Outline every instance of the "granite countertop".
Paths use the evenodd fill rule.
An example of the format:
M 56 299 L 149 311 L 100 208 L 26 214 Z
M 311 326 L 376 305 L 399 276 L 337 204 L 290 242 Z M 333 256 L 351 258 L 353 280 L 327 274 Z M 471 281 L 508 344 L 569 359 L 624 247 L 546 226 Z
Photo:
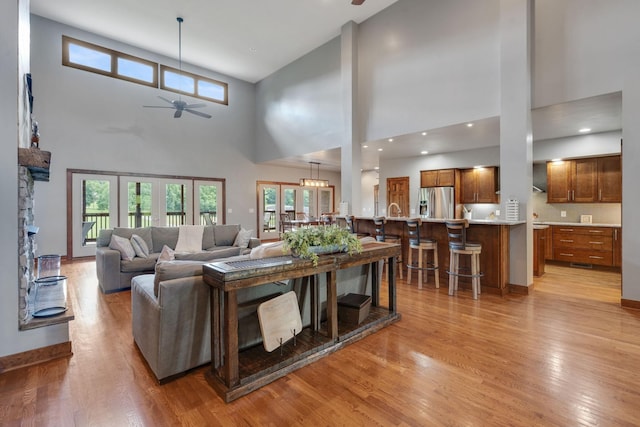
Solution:
M 569 222 L 565 222 L 543 221 L 534 221 L 534 226 L 539 225 L 552 225 L 577 226 L 606 227 L 610 227 L 617 228 L 621 227 L 621 224 L 616 224 L 594 223 L 589 223 Z

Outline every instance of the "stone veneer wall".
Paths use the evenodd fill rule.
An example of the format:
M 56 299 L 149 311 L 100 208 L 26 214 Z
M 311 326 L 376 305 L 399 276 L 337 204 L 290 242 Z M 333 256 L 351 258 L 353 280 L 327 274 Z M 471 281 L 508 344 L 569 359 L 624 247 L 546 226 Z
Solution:
M 34 203 L 34 182 L 27 168 L 20 166 L 18 172 L 19 189 L 18 198 L 18 221 L 19 277 L 19 321 L 21 325 L 29 319 L 29 308 L 27 296 L 29 291 L 33 285 L 35 275 L 34 271 L 35 253 L 35 239 L 27 234 L 27 226 L 33 225 L 34 221 L 33 211 Z

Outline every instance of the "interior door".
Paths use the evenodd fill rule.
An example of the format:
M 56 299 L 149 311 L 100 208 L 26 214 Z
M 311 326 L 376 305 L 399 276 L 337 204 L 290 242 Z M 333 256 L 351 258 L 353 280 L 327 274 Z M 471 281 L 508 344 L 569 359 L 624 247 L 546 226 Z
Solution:
M 387 209 L 386 216 L 410 216 L 409 205 L 409 177 L 398 177 L 394 178 L 387 178 Z M 397 214 L 397 208 L 392 208 L 390 213 L 388 206 L 395 202 L 400 208 L 399 214 Z
M 71 252 L 70 257 L 76 257 L 95 256 L 95 243 L 100 230 L 117 226 L 118 200 L 117 196 L 118 188 L 117 176 L 74 173 L 72 177 L 72 210 L 71 215 L 72 219 L 71 236 Z
M 258 194 L 258 237 L 265 240 L 274 239 L 279 239 L 280 221 L 280 186 L 276 184 L 263 183 L 259 183 L 257 192 Z

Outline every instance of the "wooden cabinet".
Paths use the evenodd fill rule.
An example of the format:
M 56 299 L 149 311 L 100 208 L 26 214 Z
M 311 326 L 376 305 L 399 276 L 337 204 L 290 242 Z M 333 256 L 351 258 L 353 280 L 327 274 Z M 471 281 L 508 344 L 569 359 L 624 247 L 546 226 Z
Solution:
M 547 162 L 547 203 L 583 203 L 606 202 L 621 202 L 621 189 L 622 181 L 620 156 L 606 157 Z
M 614 228 L 608 227 L 568 226 L 553 226 L 552 238 L 553 240 L 553 259 L 559 261 L 609 266 L 614 266 Z
M 622 241 L 621 228 L 613 228 L 613 265 L 616 267 L 622 267 Z
M 499 203 L 499 197 L 496 193 L 498 190 L 499 175 L 497 167 L 486 167 L 482 168 L 465 169 L 460 171 L 461 191 L 461 195 L 460 202 L 465 204 L 480 203 Z
M 536 277 L 542 276 L 545 271 L 545 260 L 547 229 L 548 231 L 549 227 L 545 228 L 534 228 L 533 233 L 534 240 L 533 249 L 533 275 Z
M 456 169 L 444 169 L 442 170 L 437 170 L 421 171 L 421 187 L 423 188 L 427 187 L 448 186 L 455 186 Z

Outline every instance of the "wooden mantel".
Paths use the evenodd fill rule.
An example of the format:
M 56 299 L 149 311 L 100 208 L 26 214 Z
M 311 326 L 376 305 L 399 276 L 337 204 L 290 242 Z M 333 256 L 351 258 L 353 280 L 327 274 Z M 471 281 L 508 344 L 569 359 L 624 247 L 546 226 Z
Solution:
M 37 148 L 18 148 L 18 164 L 27 168 L 35 181 L 49 181 L 50 170 L 51 152 L 41 150 Z

